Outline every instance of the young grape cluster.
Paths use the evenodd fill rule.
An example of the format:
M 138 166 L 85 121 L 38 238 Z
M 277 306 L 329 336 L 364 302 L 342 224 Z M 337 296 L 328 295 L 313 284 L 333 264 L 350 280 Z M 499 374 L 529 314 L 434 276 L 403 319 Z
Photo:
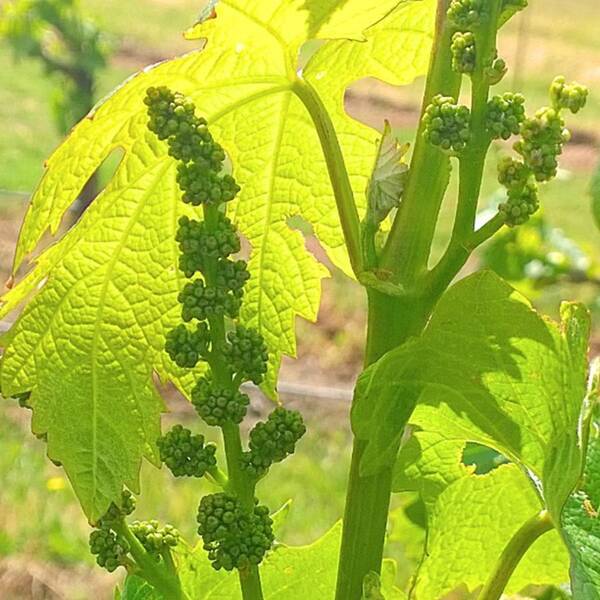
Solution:
M 562 109 L 568 109 L 574 114 L 583 108 L 586 104 L 589 92 L 587 88 L 575 82 L 567 84 L 564 77 L 560 76 L 554 79 L 550 88 L 550 96 L 553 108 L 558 111 Z
M 451 44 L 452 62 L 452 66 L 455 71 L 461 73 L 471 73 L 475 70 L 476 60 L 476 43 L 474 34 L 471 32 L 457 32 L 453 35 Z
M 192 402 L 200 417 L 210 426 L 222 426 L 228 423 L 233 423 L 237 424 L 241 423 L 246 414 L 249 403 L 249 397 L 238 390 L 234 390 L 228 387 L 216 385 L 208 378 L 202 376 L 192 391 Z
M 99 520 L 95 528 L 89 536 L 89 545 L 91 553 L 96 556 L 96 563 L 111 573 L 120 566 L 135 566 L 135 560 L 132 555 L 131 546 L 123 532 L 128 529 L 140 542 L 147 552 L 158 559 L 161 552 L 178 544 L 179 535 L 172 526 L 166 524 L 164 528 L 159 528 L 157 521 L 143 522 L 135 521 L 128 525 L 124 519 L 135 511 L 135 497 L 127 490 L 123 490 L 119 506 L 113 502 L 107 511 Z
M 486 126 L 493 138 L 507 140 L 512 136 L 519 134 L 521 125 L 525 119 L 525 99 L 522 94 L 507 92 L 502 95 L 498 95 L 493 97 L 488 101 L 486 119 Z
M 584 106 L 587 98 L 587 89 L 577 83 L 567 84 L 563 77 L 556 77 L 550 88 L 550 98 L 553 106 L 539 109 L 533 117 L 525 117 L 523 96 L 516 94 L 505 94 L 501 97 L 494 97 L 488 104 L 487 126 L 493 136 L 506 139 L 517 132 L 521 135 L 512 147 L 520 156 L 519 160 L 509 157 L 503 158 L 498 164 L 498 180 L 506 189 L 507 199 L 499 205 L 499 212 L 504 216 L 506 224 L 511 227 L 525 223 L 539 208 L 538 189 L 538 182 L 546 182 L 555 177 L 558 169 L 558 158 L 563 150 L 563 146 L 570 138 L 570 134 L 566 127 L 561 112 L 564 108 L 576 113 Z
M 504 215 L 506 225 L 513 227 L 524 223 L 539 209 L 538 192 L 538 187 L 530 170 L 522 161 L 516 160 L 511 157 L 505 157 L 498 163 L 498 180 L 507 190 L 507 200 L 499 205 L 499 212 Z
M 224 259 L 240 251 L 240 241 L 236 231 L 230 220 L 219 212 L 218 221 L 215 227 L 209 230 L 204 221 L 193 220 L 186 216 L 182 216 L 179 220 L 176 240 L 179 244 L 180 255 L 179 264 L 180 269 L 188 278 L 199 272 L 203 272 L 206 268 L 206 259 Z
M 195 367 L 199 360 L 207 358 L 210 346 L 210 335 L 206 323 L 200 322 L 195 330 L 191 331 L 182 323 L 167 333 L 165 344 L 165 349 L 171 359 L 179 366 L 183 368 L 191 368 Z
M 548 181 L 556 176 L 558 165 L 558 157 L 562 152 L 564 143 L 570 139 L 570 134 L 559 111 L 553 108 L 542 108 L 532 117 L 525 119 L 521 127 L 521 139 L 516 142 L 514 146 L 515 150 L 522 156 L 525 163 L 532 171 L 537 181 Z
M 241 304 L 240 296 L 231 293 L 228 289 L 207 284 L 203 279 L 197 279 L 186 284 L 178 296 L 178 300 L 182 307 L 182 318 L 186 323 L 194 319 L 202 321 L 211 318 L 225 315 L 231 318 L 237 317 Z
M 259 564 L 273 543 L 272 520 L 266 507 L 256 504 L 251 512 L 243 509 L 240 502 L 235 496 L 225 493 L 217 493 L 203 497 L 197 513 L 198 533 L 202 538 L 204 547 L 214 568 L 218 570 L 246 569 L 251 566 Z
M 251 381 L 256 384 L 261 383 L 267 370 L 268 362 L 268 351 L 262 335 L 253 329 L 239 325 L 227 334 L 227 342 L 224 347 L 223 351 L 233 372 L 245 381 Z
M 206 119 L 196 117 L 194 102 L 190 99 L 163 86 L 148 88 L 144 102 L 147 107 L 149 119 L 148 124 L 149 130 L 156 134 L 159 139 L 167 141 L 171 156 L 185 165 L 191 161 L 210 170 L 218 172 L 225 158 L 225 154 L 221 146 L 215 142 L 208 129 Z
M 507 200 L 499 204 L 498 209 L 500 213 L 504 215 L 506 224 L 511 227 L 523 224 L 539 209 L 538 192 L 537 184 L 533 181 L 528 181 L 521 186 L 507 189 Z
M 208 371 L 199 377 L 191 393 L 191 401 L 199 416 L 207 425 L 222 427 L 227 447 L 240 444 L 238 426 L 246 415 L 251 399 L 239 389 L 243 382 L 262 383 L 267 372 L 269 356 L 262 334 L 237 322 L 249 276 L 247 262 L 235 258 L 242 245 L 236 228 L 226 215 L 226 204 L 241 190 L 232 176 L 223 173 L 224 151 L 211 136 L 205 120 L 196 116 L 194 104 L 189 100 L 164 88 L 150 88 L 146 98 L 150 129 L 167 142 L 170 154 L 178 161 L 177 180 L 185 203 L 202 207 L 203 221 L 185 215 L 179 219 L 176 239 L 179 249 L 179 269 L 188 280 L 178 295 L 182 322 L 167 334 L 164 350 L 179 367 L 190 369 L 196 367 L 199 361 L 207 362 Z M 215 569 L 246 569 L 260 563 L 273 542 L 272 522 L 267 508 L 254 499 L 255 481 L 275 462 L 279 462 L 294 451 L 295 444 L 305 431 L 301 416 L 295 412 L 277 408 L 264 423 L 259 423 L 250 434 L 249 450 L 237 457 L 226 476 L 218 470 L 214 445 L 206 444 L 204 437 L 177 424 L 157 441 L 161 459 L 176 476 L 201 477 L 207 473 L 227 491 L 202 497 L 197 515 L 198 531 Z M 177 536 L 170 530 L 160 529 L 155 521 L 131 524 L 131 529 L 149 553 L 160 554 L 164 548 L 177 543 Z M 196 322 L 196 330 L 185 323 Z
M 129 546 L 126 541 L 119 539 L 116 533 L 107 525 L 103 524 L 99 528 L 92 531 L 89 538 L 89 545 L 91 553 L 96 557 L 96 561 L 99 566 L 104 568 L 110 573 L 126 563 L 127 554 L 129 550 Z
M 455 27 L 462 29 L 471 29 L 479 25 L 484 10 L 486 0 L 452 0 L 447 13 L 448 17 Z
M 282 407 L 277 407 L 269 416 L 266 422 L 258 422 L 250 433 L 249 450 L 242 455 L 242 468 L 255 478 L 262 477 L 272 464 L 283 461 L 286 457 L 294 453 L 296 444 L 305 433 L 306 429 L 301 414 L 296 411 L 288 410 Z
M 172 525 L 166 525 L 161 528 L 156 520 L 148 521 L 133 521 L 129 526 L 131 531 L 150 555 L 157 557 L 167 549 L 176 547 L 179 542 L 180 534 Z
M 203 477 L 207 471 L 216 466 L 217 461 L 215 456 L 216 448 L 215 444 L 205 444 L 204 436 L 200 434 L 193 435 L 189 429 L 177 424 L 157 441 L 161 459 L 176 477 L 186 476 L 191 477 Z
M 220 176 L 214 171 L 203 164 L 194 162 L 187 164 L 181 164 L 178 169 L 177 174 L 177 181 L 183 193 L 182 197 L 183 201 L 194 206 L 199 206 L 205 204 L 213 204 L 230 201 L 234 199 L 240 189 L 232 176 L 227 174 Z
M 465 106 L 457 106 L 453 98 L 437 95 L 433 99 L 431 104 L 427 107 L 423 116 L 424 138 L 433 145 L 439 147 L 445 151 L 459 154 L 465 147 L 470 138 L 470 110 Z

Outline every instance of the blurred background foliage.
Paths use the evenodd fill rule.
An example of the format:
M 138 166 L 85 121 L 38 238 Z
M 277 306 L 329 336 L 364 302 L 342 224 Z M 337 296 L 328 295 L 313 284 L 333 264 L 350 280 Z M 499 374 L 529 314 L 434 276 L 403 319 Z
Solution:
M 44 161 L 71 126 L 124 79 L 142 67 L 196 47 L 180 35 L 201 11 L 201 0 L 0 0 L 0 225 L 0 283 L 8 280 L 15 243 L 30 194 L 43 172 Z M 587 303 L 594 315 L 593 354 L 600 350 L 600 83 L 600 3 L 596 0 L 579 0 L 576 11 L 565 7 L 564 0 L 530 0 L 530 8 L 502 30 L 500 52 L 511 68 L 500 88 L 525 93 L 530 113 L 547 102 L 547 87 L 556 73 L 586 84 L 592 89 L 588 106 L 572 121 L 573 141 L 567 146 L 558 179 L 542 188 L 543 211 L 525 226 L 504 232 L 482 248 L 465 269 L 465 273 L 483 267 L 493 269 L 530 297 L 540 309 L 556 317 L 561 299 L 577 298 Z M 274 471 L 260 493 L 273 511 L 294 497 L 281 537 L 288 543 L 307 543 L 325 532 L 342 514 L 350 444 L 348 413 L 351 386 L 361 367 L 365 302 L 360 288 L 333 269 L 331 279 L 325 281 L 318 324 L 298 322 L 299 347 L 297 360 L 286 360 L 282 372 L 282 398 L 303 411 L 310 431 L 294 458 Z M 113 584 L 120 579 L 95 569 L 87 548 L 88 527 L 62 471 L 46 460 L 44 444 L 30 434 L 29 414 L 11 400 L 0 399 L 0 599 L 50 599 L 111 598 Z M 411 141 L 416 127 L 423 81 L 399 89 L 374 80 L 355 81 L 346 94 L 346 108 L 351 116 L 379 129 L 388 118 L 401 142 Z M 141 519 L 155 514 L 175 524 L 192 541 L 194 532 L 194 507 L 208 483 L 174 481 L 168 473 L 145 464 L 142 473 L 143 494 L 138 513 Z M 419 560 L 425 535 L 423 505 L 411 494 L 395 496 L 389 527 L 388 554 L 399 560 L 399 583 L 404 586 Z M 506 144 L 497 143 L 491 153 L 481 201 L 482 217 L 501 200 L 495 172 L 496 157 L 508 150 Z M 504 459 L 486 448 L 469 444 L 464 453 L 464 462 L 476 465 L 478 474 L 494 469 Z M 443 251 L 452 227 L 456 181 L 452 181 L 432 259 Z M 115 165 L 107 164 L 89 184 L 64 227 L 68 226 L 111 174 Z M 189 418 L 192 429 L 199 425 L 185 402 L 168 389 L 163 392 L 177 419 Z M 563 590 L 529 590 L 521 596 L 556 600 L 567 597 Z M 256 396 L 253 405 L 256 419 L 266 413 L 266 400 Z M 309 236 L 308 247 L 327 262 L 316 241 Z M 458 589 L 452 600 L 469 598 Z

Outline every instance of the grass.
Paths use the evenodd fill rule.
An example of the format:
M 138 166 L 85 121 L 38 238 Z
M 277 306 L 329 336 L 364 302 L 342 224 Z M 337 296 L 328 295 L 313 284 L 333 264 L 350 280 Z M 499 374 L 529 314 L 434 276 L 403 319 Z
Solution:
M 29 433 L 27 413 L 16 407 L 14 401 L 0 398 L 0 435 L 3 451 L 0 455 L 0 479 L 3 483 L 3 492 L 0 496 L 0 556 L 23 555 L 69 567 L 83 562 L 91 567 L 93 560 L 87 549 L 87 538 L 90 530 L 62 470 L 52 465 L 45 457 L 45 443 Z M 350 432 L 340 423 L 348 423 L 344 409 L 310 405 L 302 408 L 307 420 L 308 432 L 295 455 L 282 464 L 273 467 L 267 479 L 259 485 L 258 496 L 274 511 L 293 498 L 293 502 L 279 534 L 279 539 L 293 545 L 312 542 L 326 532 L 340 517 L 343 511 L 343 497 L 349 460 Z M 174 524 L 191 544 L 196 540 L 195 512 L 200 496 L 216 490 L 211 484 L 202 480 L 174 479 L 165 468 L 158 470 L 145 462 L 141 470 L 142 494 L 135 515 L 137 519 L 154 518 Z M 417 556 L 414 539 L 408 548 L 400 540 L 399 532 L 411 527 L 404 516 L 396 512 L 394 520 L 394 530 L 388 554 L 399 559 L 409 555 L 412 566 Z M 177 414 L 177 420 L 196 431 L 200 422 L 189 413 Z M 200 428 L 209 439 L 218 443 L 214 429 Z M 404 559 L 401 574 L 406 582 L 410 569 Z M 168 414 L 164 420 L 170 424 L 175 417 Z M 98 577 L 102 577 L 102 571 L 97 569 Z

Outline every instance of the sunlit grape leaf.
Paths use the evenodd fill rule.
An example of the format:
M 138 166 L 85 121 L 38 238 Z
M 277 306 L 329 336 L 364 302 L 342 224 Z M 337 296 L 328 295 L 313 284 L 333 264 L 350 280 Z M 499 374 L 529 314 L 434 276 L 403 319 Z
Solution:
M 135 575 L 129 575 L 125 580 L 123 588 L 119 593 L 118 600 L 163 600 L 163 595 L 156 592 L 154 588 L 144 580 Z
M 390 124 L 386 121 L 379 145 L 376 160 L 367 191 L 368 206 L 367 211 L 367 217 L 375 224 L 379 224 L 390 212 L 394 208 L 398 208 L 408 173 L 408 164 L 403 160 L 408 148 L 408 144 L 400 145 L 392 133 Z
M 414 431 L 403 446 L 397 460 L 394 470 L 393 490 L 398 491 L 412 491 L 419 492 L 426 506 L 431 509 L 439 496 L 448 486 L 460 479 L 473 473 L 474 469 L 463 464 L 462 459 L 465 443 L 464 439 L 451 437 L 446 434 L 435 431 Z
M 390 456 L 399 443 L 399 432 L 394 430 L 391 416 L 383 424 L 369 414 L 393 414 L 388 405 L 396 407 L 398 426 L 406 419 L 407 408 L 418 399 L 418 406 L 410 418 L 411 425 L 428 432 L 436 433 L 448 440 L 467 440 L 491 447 L 531 472 L 539 482 L 548 507 L 555 517 L 559 517 L 563 504 L 577 481 L 582 461 L 578 433 L 579 418 L 586 393 L 589 316 L 583 306 L 564 305 L 561 325 L 543 318 L 511 287 L 491 272 L 482 272 L 466 278 L 452 287 L 439 302 L 422 336 L 390 352 L 364 372 L 357 387 L 353 423 L 354 432 L 378 450 L 370 455 L 367 447 L 362 466 L 365 473 L 382 466 L 379 457 L 386 448 Z
M 322 537 L 311 545 L 296 547 L 277 545 L 262 563 L 260 571 L 265 600 L 305 600 L 309 598 L 329 598 L 334 596 L 338 554 L 341 537 L 341 524 L 337 524 Z M 205 552 L 199 547 L 179 562 L 180 575 L 184 589 L 196 600 L 241 600 L 238 577 L 235 573 L 216 572 L 210 565 Z
M 123 483 L 136 490 L 141 454 L 153 458 L 161 403 L 152 386 L 152 372 L 188 391 L 193 378 L 174 368 L 163 351 L 164 335 L 179 319 L 176 296 L 184 281 L 176 266 L 175 223 L 183 210 L 175 180 L 173 160 L 145 127 L 146 117 L 142 98 L 150 85 L 167 85 L 191 97 L 230 157 L 243 193 L 230 212 L 251 247 L 249 284 L 242 319 L 262 332 L 273 353 L 265 390 L 273 392 L 280 355 L 295 353 L 294 320 L 297 315 L 315 319 L 324 269 L 305 248 L 302 236 L 288 226 L 288 217 L 298 215 L 309 221 L 322 244 L 341 265 L 347 264 L 336 206 L 324 158 L 311 117 L 294 91 L 299 77 L 296 64 L 299 44 L 310 37 L 355 38 L 368 41 L 326 41 L 305 68 L 304 79 L 329 107 L 361 212 L 365 205 L 364 191 L 374 158 L 377 133 L 349 118 L 342 107 L 343 91 L 347 83 L 371 75 L 397 83 L 408 83 L 426 69 L 435 4 L 432 0 L 413 2 L 288 2 L 224 0 L 218 3 L 216 16 L 198 24 L 193 33 L 208 40 L 203 49 L 147 69 L 127 81 L 84 119 L 48 160 L 47 169 L 26 216 L 16 250 L 15 273 L 48 229 L 55 234 L 65 213 L 95 169 L 116 150 L 124 154 L 115 176 L 72 231 L 38 258 L 35 269 L 3 298 L 2 315 L 31 295 L 31 300 L 11 332 L 3 358 L 0 382 L 6 395 L 31 389 L 35 432 L 47 434 L 49 456 L 63 463 L 88 516 L 96 519 L 119 494 Z
M 586 399 L 587 357 L 590 317 L 582 306 L 565 304 L 561 311 L 561 325 L 539 316 L 525 299 L 497 276 L 487 272 L 475 274 L 453 286 L 440 301 L 423 335 L 384 356 L 380 361 L 365 371 L 357 388 L 357 407 L 353 414 L 354 431 L 376 448 L 397 448 L 400 439 L 387 422 L 382 425 L 367 417 L 366 404 L 373 406 L 372 414 L 391 412 L 378 403 L 392 403 L 403 421 L 408 406 L 418 401 L 410 420 L 413 435 L 404 443 L 395 470 L 394 489 L 420 491 L 428 512 L 428 539 L 415 590 L 417 599 L 437 598 L 464 584 L 471 590 L 484 583 L 494 562 L 513 533 L 528 519 L 544 508 L 549 510 L 558 524 L 564 503 L 580 477 L 582 458 L 579 419 Z M 546 534 L 540 542 L 551 555 L 534 574 L 525 571 L 511 583 L 513 591 L 529 583 L 561 583 L 567 580 L 568 555 L 558 535 Z M 478 476 L 460 460 L 467 441 L 489 446 L 513 461 L 513 465 L 498 468 L 484 476 Z M 364 470 L 378 467 L 366 450 Z M 449 539 L 458 550 L 449 554 Z
M 443 597 L 463 584 L 471 591 L 484 584 L 495 566 L 502 551 L 514 533 L 529 519 L 535 516 L 543 505 L 526 475 L 514 464 L 501 466 L 484 476 L 470 475 L 457 480 L 442 492 L 430 512 L 428 522 L 429 531 L 424 559 L 417 576 L 413 596 L 414 600 L 426 600 Z M 556 530 L 544 534 L 533 544 L 519 564 L 506 589 L 507 594 L 514 593 L 531 584 L 545 585 L 560 584 L 568 582 L 568 554 Z
M 395 561 L 391 559 L 384 559 L 382 566 L 380 575 L 371 571 L 365 577 L 363 583 L 363 592 L 361 600 L 405 600 L 407 595 L 395 585 L 397 574 L 397 565 Z
M 562 517 L 562 525 L 566 542 L 572 556 L 571 577 L 572 592 L 574 600 L 600 600 L 600 519 L 598 514 L 600 507 L 600 440 L 596 436 L 591 442 L 588 449 L 584 474 L 581 484 L 571 496 L 567 502 Z

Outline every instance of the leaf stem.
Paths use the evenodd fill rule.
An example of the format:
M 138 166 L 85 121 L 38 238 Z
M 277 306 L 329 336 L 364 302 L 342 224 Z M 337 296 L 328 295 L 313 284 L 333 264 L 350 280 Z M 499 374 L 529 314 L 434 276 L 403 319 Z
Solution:
M 451 240 L 446 251 L 436 266 L 428 273 L 423 282 L 423 287 L 427 296 L 440 296 L 459 272 L 475 249 L 490 238 L 504 226 L 505 218 L 500 212 L 496 215 L 475 231 L 463 242 L 456 239 Z
M 527 551 L 537 539 L 545 533 L 553 529 L 554 525 L 548 511 L 543 510 L 523 524 L 521 528 L 517 531 L 505 547 L 495 568 L 479 596 L 479 600 L 499 600 L 516 567 Z
M 305 80 L 298 77 L 292 84 L 291 89 L 305 106 L 313 120 L 322 148 L 335 198 L 351 266 L 357 277 L 364 270 L 361 243 L 360 220 L 344 158 L 335 129 L 328 112 L 321 99 L 311 85 Z
M 386 466 L 377 473 L 366 477 L 360 474 L 361 461 L 367 445 L 366 441 L 355 438 L 349 477 L 339 564 L 336 596 L 336 600 L 357 600 L 361 599 L 364 577 L 370 572 L 380 573 L 391 492 L 392 476 L 392 466 Z M 418 334 L 423 328 L 431 309 L 429 302 L 421 298 L 389 296 L 374 289 L 368 289 L 369 311 L 365 365 L 370 365 L 388 351 L 405 341 L 408 337 Z

